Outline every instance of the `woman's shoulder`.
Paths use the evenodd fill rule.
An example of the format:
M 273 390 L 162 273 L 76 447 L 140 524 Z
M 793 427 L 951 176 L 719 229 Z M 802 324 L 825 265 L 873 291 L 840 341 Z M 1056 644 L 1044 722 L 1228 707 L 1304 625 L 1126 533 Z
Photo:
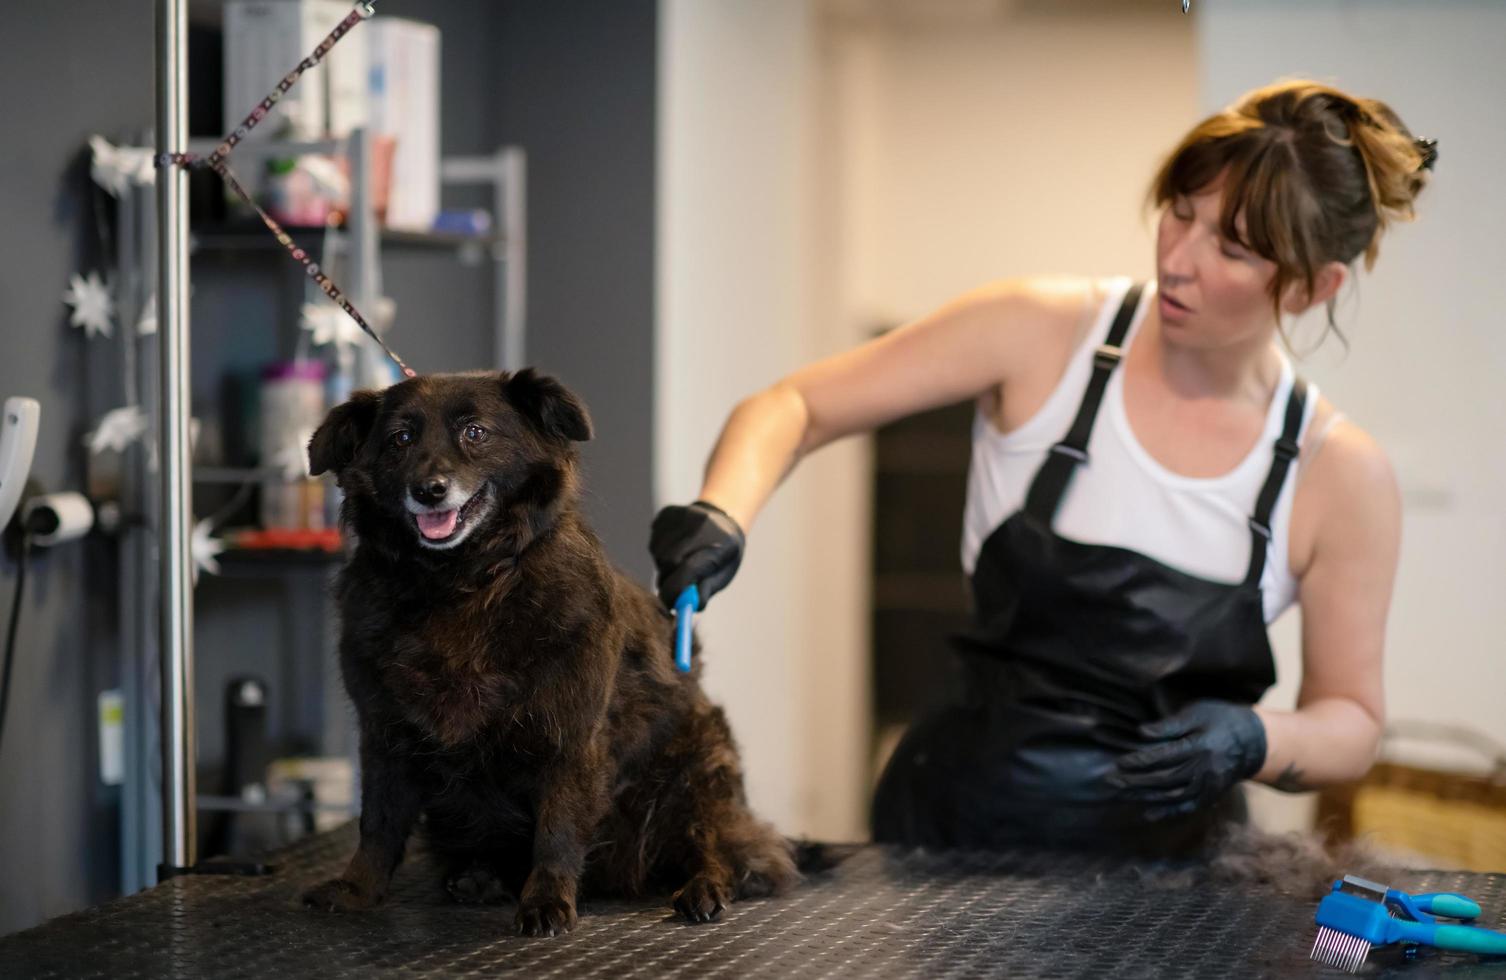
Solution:
M 964 295 L 964 299 L 985 303 L 991 302 L 1013 304 L 1023 309 L 1044 314 L 1074 314 L 1080 311 L 1084 304 L 1095 301 L 1101 302 L 1117 284 L 1121 287 L 1129 280 L 1117 278 L 1105 279 L 1087 276 L 1063 274 L 1036 274 L 1001 278 L 982 285 Z
M 1298 462 L 1298 482 L 1292 517 L 1293 551 L 1290 565 L 1300 575 L 1320 548 L 1345 549 L 1368 538 L 1389 538 L 1399 533 L 1401 501 L 1395 470 L 1383 446 L 1371 434 L 1339 410 L 1325 397 L 1320 397 L 1302 440 Z
M 1103 303 L 1113 290 L 1116 281 L 1068 275 L 1038 275 L 1009 278 L 983 286 L 961 300 L 990 325 L 990 333 L 997 337 L 994 353 L 1002 367 L 998 385 L 983 393 L 979 406 L 992 419 L 999 430 L 1007 433 L 1030 416 L 1044 403 L 1063 375 L 1074 353 L 1090 333 Z
M 1349 489 L 1395 482 L 1394 471 L 1386 451 L 1370 433 L 1337 408 L 1327 396 L 1320 394 L 1301 441 L 1298 466 L 1305 478 L 1343 485 Z
M 1108 279 L 1068 274 L 1040 274 L 1004 278 L 983 285 L 959 297 L 956 302 L 993 316 L 1000 322 L 1008 322 L 1020 335 L 1057 346 L 1074 347 L 1090 328 L 1100 307 L 1117 286 L 1122 289 L 1127 279 Z

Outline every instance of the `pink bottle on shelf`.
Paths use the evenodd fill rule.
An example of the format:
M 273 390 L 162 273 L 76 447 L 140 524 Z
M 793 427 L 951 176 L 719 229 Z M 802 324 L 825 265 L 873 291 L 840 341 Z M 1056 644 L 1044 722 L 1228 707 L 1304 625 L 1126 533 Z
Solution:
M 280 475 L 269 475 L 262 480 L 260 516 L 262 526 L 271 529 L 323 529 L 326 525 L 323 482 L 308 476 L 306 448 L 312 433 L 322 421 L 326 411 L 324 363 L 317 361 L 275 363 L 263 369 L 260 393 L 259 438 L 262 468 L 282 471 Z

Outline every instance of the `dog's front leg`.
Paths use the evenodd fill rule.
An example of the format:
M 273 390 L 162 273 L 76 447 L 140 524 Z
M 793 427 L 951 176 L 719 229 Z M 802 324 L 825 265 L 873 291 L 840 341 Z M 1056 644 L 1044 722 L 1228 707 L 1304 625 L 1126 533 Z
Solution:
M 303 900 L 306 906 L 325 911 L 350 911 L 372 908 L 385 897 L 393 872 L 402 859 L 407 839 L 421 811 L 423 799 L 419 783 L 408 772 L 405 764 L 382 753 L 368 750 L 367 738 L 363 735 L 361 757 L 362 809 L 359 823 L 360 837 L 358 848 L 342 876 L 325 882 L 304 893 Z
M 533 854 L 533 866 L 520 896 L 516 922 L 519 933 L 531 936 L 553 936 L 573 929 L 577 920 L 575 905 L 578 885 L 589 844 L 608 804 L 605 752 L 594 737 L 582 751 L 561 758 L 550 767 L 538 798 Z

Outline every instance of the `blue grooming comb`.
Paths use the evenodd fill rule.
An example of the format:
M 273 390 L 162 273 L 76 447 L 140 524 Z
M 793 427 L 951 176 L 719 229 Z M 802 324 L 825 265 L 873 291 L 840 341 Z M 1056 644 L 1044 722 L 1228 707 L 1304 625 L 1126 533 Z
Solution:
M 699 605 L 699 594 L 696 585 L 692 584 L 682 591 L 675 602 L 676 627 L 675 661 L 677 669 L 683 673 L 688 673 L 691 668 L 693 616 Z
M 1481 914 L 1481 907 L 1466 897 L 1450 893 L 1433 893 L 1414 896 L 1352 875 L 1335 881 L 1332 892 L 1321 900 L 1315 917 L 1319 928 L 1310 958 L 1352 973 L 1358 972 L 1373 947 L 1397 942 L 1428 945 L 1441 949 L 1497 956 L 1506 955 L 1506 934 L 1470 925 L 1437 923 L 1435 916 L 1472 921 Z

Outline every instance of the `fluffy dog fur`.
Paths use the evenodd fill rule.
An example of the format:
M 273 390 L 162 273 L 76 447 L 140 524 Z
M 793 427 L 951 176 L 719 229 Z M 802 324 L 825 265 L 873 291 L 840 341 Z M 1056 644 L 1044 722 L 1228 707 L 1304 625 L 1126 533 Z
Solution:
M 1194 860 L 1147 862 L 1138 867 L 1138 875 L 1152 887 L 1178 891 L 1206 887 L 1225 888 L 1231 886 L 1267 888 L 1315 902 L 1328 892 L 1334 880 L 1349 873 L 1380 882 L 1392 881 L 1403 873 L 1402 862 L 1363 839 L 1329 843 L 1317 832 L 1270 833 L 1245 824 L 1226 827 L 1212 842 L 1207 852 Z
M 461 901 L 516 900 L 516 928 L 527 935 L 552 935 L 575 925 L 577 891 L 631 896 L 674 889 L 673 907 L 693 922 L 714 919 L 734 898 L 783 892 L 799 879 L 791 845 L 748 811 L 737 753 L 725 717 L 700 691 L 697 669 L 685 676 L 673 669 L 673 618 L 650 593 L 611 567 L 577 510 L 576 442 L 592 437 L 584 405 L 555 380 L 526 370 L 513 374 L 431 375 L 408 380 L 381 392 L 360 392 L 331 412 L 308 446 L 312 474 L 333 471 L 346 495 L 342 521 L 357 543 L 338 582 L 343 680 L 361 721 L 362 804 L 359 847 L 343 875 L 307 891 L 305 903 L 326 910 L 365 909 L 380 902 L 420 816 L 431 848 L 446 863 L 449 892 Z

